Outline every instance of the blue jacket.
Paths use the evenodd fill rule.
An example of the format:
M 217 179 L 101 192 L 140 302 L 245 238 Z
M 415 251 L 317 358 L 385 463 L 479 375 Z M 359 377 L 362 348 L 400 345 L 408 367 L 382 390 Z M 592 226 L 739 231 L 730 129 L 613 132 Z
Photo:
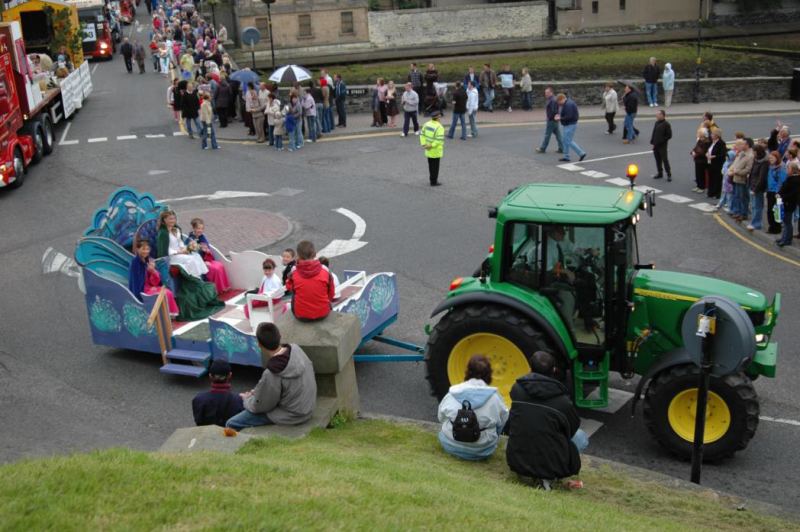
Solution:
M 474 87 L 480 90 L 480 83 L 479 79 L 480 77 L 479 73 L 473 73 L 474 79 L 470 79 L 470 76 L 468 72 L 464 77 L 463 82 L 463 83 L 465 90 L 468 86 L 468 82 L 472 81 Z
M 767 190 L 769 192 L 777 193 L 783 183 L 786 179 L 787 174 L 785 166 L 781 164 L 777 166 L 770 166 L 768 171 Z
M 335 99 L 339 99 L 342 100 L 346 97 L 347 93 L 347 87 L 343 79 L 339 81 L 334 83 L 334 95 Z
M 560 121 L 563 126 L 567 126 L 576 124 L 578 122 L 579 116 L 578 108 L 574 101 L 568 98 L 561 107 L 560 116 Z
M 558 113 L 558 104 L 556 101 L 554 96 L 550 96 L 547 101 L 545 108 L 547 121 L 551 121 L 555 120 L 555 117 Z

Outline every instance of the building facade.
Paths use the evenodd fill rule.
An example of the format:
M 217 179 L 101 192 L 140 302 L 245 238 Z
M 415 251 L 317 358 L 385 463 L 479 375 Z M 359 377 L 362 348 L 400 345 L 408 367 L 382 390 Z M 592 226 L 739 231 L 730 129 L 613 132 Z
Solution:
M 643 26 L 679 22 L 696 21 L 700 12 L 700 2 L 696 0 L 671 0 L 667 1 L 647 0 L 556 0 L 557 10 L 557 26 L 560 33 L 573 33 L 598 29 L 631 26 Z M 703 4 L 702 18 L 708 18 L 712 2 L 707 0 Z

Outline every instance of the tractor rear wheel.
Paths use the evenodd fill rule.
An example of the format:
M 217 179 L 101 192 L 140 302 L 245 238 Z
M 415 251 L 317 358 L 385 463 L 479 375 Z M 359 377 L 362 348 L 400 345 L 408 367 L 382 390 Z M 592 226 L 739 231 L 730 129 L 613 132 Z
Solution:
M 463 382 L 468 361 L 473 355 L 482 354 L 489 358 L 493 369 L 492 385 L 497 387 L 505 402 L 510 405 L 509 393 L 516 379 L 530 372 L 529 357 L 536 351 L 543 350 L 555 354 L 555 350 L 546 337 L 529 319 L 510 309 L 497 305 L 475 304 L 452 309 L 436 325 L 430 335 L 426 349 L 427 375 L 433 394 L 440 400 L 446 395 L 451 384 Z
M 657 375 L 649 384 L 645 397 L 643 413 L 646 426 L 658 442 L 670 452 L 684 459 L 690 459 L 693 447 L 699 368 L 691 365 L 683 365 L 670 368 Z M 755 434 L 759 419 L 759 405 L 758 398 L 750 378 L 742 372 L 722 377 L 711 377 L 704 435 L 704 460 L 713 461 L 730 457 L 737 451 L 744 449 Z

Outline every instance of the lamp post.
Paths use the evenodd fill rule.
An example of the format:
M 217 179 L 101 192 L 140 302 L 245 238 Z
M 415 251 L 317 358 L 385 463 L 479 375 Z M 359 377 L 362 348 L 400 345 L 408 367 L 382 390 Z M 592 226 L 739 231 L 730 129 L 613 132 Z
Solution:
M 700 70 L 702 62 L 701 53 L 702 25 L 703 0 L 699 0 L 699 12 L 697 26 L 698 26 L 697 45 L 697 54 L 695 72 L 695 85 L 694 83 L 692 102 L 695 103 L 700 103 Z
M 273 42 L 273 32 L 271 16 L 270 5 L 276 1 L 274 0 L 260 0 L 265 4 L 267 8 L 268 30 L 270 43 L 271 57 L 271 70 L 275 70 L 274 40 Z

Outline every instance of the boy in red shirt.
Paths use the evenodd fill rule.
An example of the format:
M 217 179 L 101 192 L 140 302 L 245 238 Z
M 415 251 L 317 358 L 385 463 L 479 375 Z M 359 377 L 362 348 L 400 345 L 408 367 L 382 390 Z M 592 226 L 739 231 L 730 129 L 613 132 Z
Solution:
M 316 321 L 326 318 L 331 310 L 331 303 L 334 297 L 335 289 L 333 280 L 330 271 L 317 260 L 314 245 L 309 241 L 301 241 L 297 247 L 297 263 L 287 279 L 286 290 L 292 292 L 292 312 L 299 321 Z

